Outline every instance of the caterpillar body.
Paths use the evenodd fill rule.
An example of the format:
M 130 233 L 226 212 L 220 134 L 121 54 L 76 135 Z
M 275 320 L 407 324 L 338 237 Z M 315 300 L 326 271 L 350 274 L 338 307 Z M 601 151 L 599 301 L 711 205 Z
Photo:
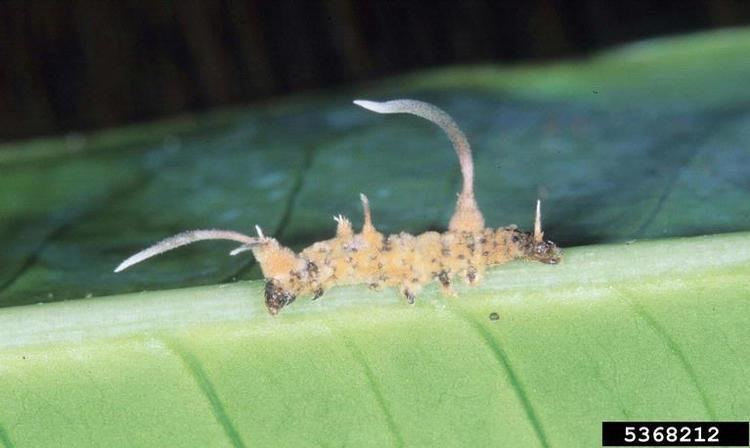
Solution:
M 264 235 L 260 227 L 256 226 L 257 236 L 251 236 L 228 230 L 192 230 L 172 236 L 126 259 L 114 271 L 119 272 L 135 264 L 162 253 L 197 241 L 223 239 L 242 243 L 230 255 L 251 251 L 260 265 L 265 281 L 265 305 L 273 316 L 300 296 L 310 296 L 316 300 L 330 287 L 347 284 L 366 284 L 373 289 L 396 286 L 408 302 L 412 303 L 425 284 L 437 279 L 446 294 L 453 295 L 451 284 L 457 276 L 470 285 L 480 281 L 486 268 L 520 258 L 555 264 L 561 259 L 561 252 L 554 242 L 545 239 L 541 227 L 540 201 L 536 205 L 536 218 L 533 232 L 520 231 L 515 225 L 498 228 L 485 228 L 484 219 L 474 197 L 473 184 L 473 161 L 468 141 L 453 119 L 444 111 L 431 104 L 415 100 L 402 99 L 384 102 L 357 100 L 354 104 L 378 113 L 407 113 L 422 117 L 440 126 L 449 137 L 458 156 L 463 178 L 463 186 L 447 231 L 440 233 L 431 231 L 415 236 L 405 233 L 382 235 L 373 225 L 368 197 L 360 193 L 364 216 L 364 223 L 360 232 L 354 232 L 350 220 L 340 215 L 334 217 L 337 225 L 335 238 L 312 244 L 298 254 L 280 244 L 276 239 Z

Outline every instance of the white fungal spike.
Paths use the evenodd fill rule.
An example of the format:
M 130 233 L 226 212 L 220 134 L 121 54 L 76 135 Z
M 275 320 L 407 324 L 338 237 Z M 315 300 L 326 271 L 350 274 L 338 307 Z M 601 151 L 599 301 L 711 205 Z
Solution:
M 378 102 L 366 100 L 355 100 L 354 104 L 364 108 L 381 114 L 400 113 L 412 114 L 428 120 L 438 125 L 449 137 L 458 156 L 463 179 L 463 186 L 457 202 L 456 210 L 450 222 L 449 229 L 455 231 L 478 231 L 484 229 L 484 219 L 478 208 L 474 195 L 473 184 L 474 173 L 472 156 L 470 146 L 466 137 L 452 118 L 443 110 L 431 104 L 416 100 L 402 99 L 383 102 Z
M 115 268 L 114 272 L 120 272 L 131 266 L 155 256 L 163 253 L 194 242 L 205 240 L 230 240 L 243 243 L 242 248 L 265 243 L 262 239 L 251 237 L 234 231 L 210 229 L 212 230 L 195 230 L 183 232 L 163 240 L 137 253 L 123 261 L 120 265 Z
M 363 223 L 362 232 L 364 233 L 371 232 L 375 232 L 375 229 L 372 223 L 371 212 L 368 197 L 362 193 L 360 193 L 360 198 L 362 203 L 364 216 Z
M 256 224 L 255 226 L 256 232 L 259 238 L 263 239 L 265 236 L 260 226 Z
M 252 247 L 247 245 L 242 245 L 230 251 L 229 255 L 231 256 L 235 256 L 243 252 L 244 252 L 248 251 L 252 249 Z
M 541 223 L 541 213 L 540 200 L 538 199 L 536 203 L 536 210 L 534 228 L 534 233 L 533 235 L 534 241 L 538 243 L 543 241 L 544 234 L 542 230 Z

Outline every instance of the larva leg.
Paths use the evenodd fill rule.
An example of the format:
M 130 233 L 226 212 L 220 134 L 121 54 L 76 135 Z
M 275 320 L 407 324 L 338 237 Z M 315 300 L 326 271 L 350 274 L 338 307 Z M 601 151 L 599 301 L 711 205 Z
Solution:
M 404 287 L 403 289 L 402 287 L 402 293 L 406 299 L 409 304 L 414 304 L 415 302 L 416 296 L 413 292 L 408 289 Z
M 406 299 L 409 304 L 414 304 L 417 296 L 421 290 L 421 285 L 414 283 L 404 283 L 400 288 L 401 293 Z
M 452 287 L 450 275 L 447 271 L 443 270 L 438 273 L 436 277 L 440 284 L 444 295 L 452 297 L 457 295 L 456 294 Z
M 480 270 L 473 266 L 469 266 L 462 274 L 462 276 L 467 284 L 474 286 L 480 282 L 482 276 Z

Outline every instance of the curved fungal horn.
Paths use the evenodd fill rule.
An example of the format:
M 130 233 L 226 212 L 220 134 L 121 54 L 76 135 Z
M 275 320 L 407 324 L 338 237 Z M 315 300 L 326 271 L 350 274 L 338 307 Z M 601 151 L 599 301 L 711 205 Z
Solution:
M 398 99 L 385 102 L 378 102 L 366 100 L 355 100 L 354 104 L 374 112 L 383 114 L 398 113 L 405 113 L 415 115 L 428 120 L 439 126 L 447 135 L 451 141 L 459 160 L 463 181 L 463 188 L 458 197 L 457 206 L 449 226 L 450 230 L 475 232 L 484 229 L 484 219 L 477 205 L 474 195 L 473 185 L 474 173 L 471 149 L 467 139 L 454 120 L 443 110 L 431 104 L 422 101 L 406 99 Z
M 212 230 L 195 230 L 183 232 L 163 240 L 133 255 L 125 260 L 115 268 L 114 273 L 120 272 L 131 266 L 163 253 L 194 242 L 205 240 L 230 240 L 243 243 L 243 247 L 253 246 L 264 243 L 266 239 L 262 235 L 258 238 L 248 236 L 237 232 L 226 230 Z

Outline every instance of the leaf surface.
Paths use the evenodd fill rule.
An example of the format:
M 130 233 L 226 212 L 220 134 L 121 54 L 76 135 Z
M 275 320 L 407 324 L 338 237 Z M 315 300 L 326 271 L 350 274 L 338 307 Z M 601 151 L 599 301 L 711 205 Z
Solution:
M 317 302 L 300 299 L 274 319 L 263 309 L 262 282 L 230 282 L 259 277 L 251 258 L 226 256 L 232 245 L 219 243 L 184 248 L 117 275 L 111 270 L 126 256 L 166 236 L 191 228 L 224 228 L 249 232 L 254 223 L 296 249 L 333 234 L 333 214 L 344 213 L 361 223 L 357 192 L 369 194 L 376 225 L 385 233 L 445 228 L 460 184 L 455 156 L 439 129 L 414 117 L 372 115 L 351 105 L 351 92 L 287 99 L 272 104 L 84 136 L 5 145 L 0 154 L 0 446 L 599 446 L 601 420 L 749 420 L 750 412 L 750 260 L 750 93 L 744 80 L 750 79 L 750 31 L 730 31 L 643 43 L 579 61 L 536 67 L 460 67 L 406 76 L 356 92 L 356 98 L 414 97 L 433 102 L 451 113 L 469 137 L 475 151 L 478 200 L 490 225 L 531 227 L 535 198 L 542 197 L 546 235 L 567 248 L 561 266 L 516 262 L 491 270 L 479 288 L 459 287 L 458 298 L 443 298 L 433 284 L 409 307 L 392 289 L 377 293 L 360 286 L 333 289 Z

